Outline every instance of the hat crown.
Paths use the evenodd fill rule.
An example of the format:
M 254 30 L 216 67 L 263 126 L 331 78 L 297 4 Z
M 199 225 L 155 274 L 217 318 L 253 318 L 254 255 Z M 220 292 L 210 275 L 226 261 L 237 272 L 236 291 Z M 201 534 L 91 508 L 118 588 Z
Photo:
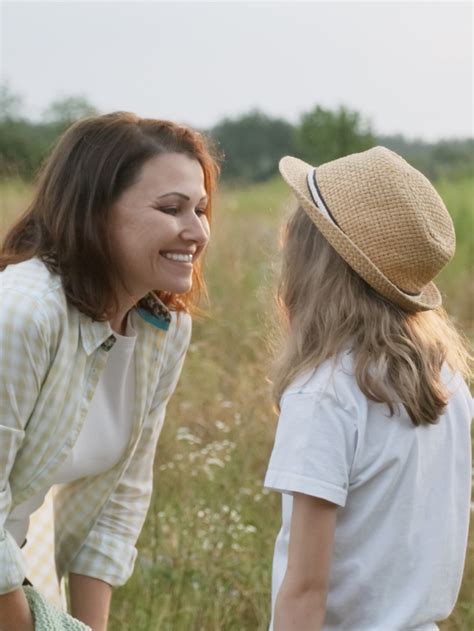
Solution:
M 407 294 L 416 295 L 434 278 L 454 254 L 455 238 L 452 220 L 442 200 L 427 178 L 392 151 L 384 147 L 375 147 L 367 151 L 347 156 L 327 163 L 316 169 L 315 177 L 321 196 L 340 228 L 393 284 Z

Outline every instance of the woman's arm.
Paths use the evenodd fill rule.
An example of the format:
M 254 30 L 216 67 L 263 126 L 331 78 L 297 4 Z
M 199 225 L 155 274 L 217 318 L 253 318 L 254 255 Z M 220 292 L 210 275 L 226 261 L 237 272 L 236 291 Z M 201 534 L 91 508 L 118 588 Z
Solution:
M 288 564 L 284 579 L 277 596 L 274 615 L 274 631 L 319 631 L 323 626 L 326 610 L 326 602 L 331 566 L 334 534 L 336 519 L 337 505 L 322 499 L 294 492 L 288 556 Z
M 26 597 L 21 587 L 9 593 L 0 595 L 0 631 L 34 631 L 34 621 Z
M 98 579 L 73 573 L 69 573 L 69 587 L 71 603 L 71 615 L 91 627 L 93 631 L 106 631 L 112 594 L 112 587 L 108 584 Z
M 50 329 L 48 317 L 43 312 L 36 300 L 22 293 L 3 287 L 0 278 L 0 479 L 0 590 L 1 598 L 6 597 L 0 605 L 0 622 L 3 609 L 12 606 L 16 603 L 23 608 L 17 614 L 24 617 L 26 605 L 26 599 L 23 592 L 20 588 L 25 577 L 25 563 L 23 554 L 13 536 L 6 530 L 5 525 L 12 506 L 12 493 L 10 483 L 10 476 L 25 438 L 25 428 L 37 401 L 44 378 L 49 368 L 49 349 Z M 49 435 L 46 428 L 43 440 Z

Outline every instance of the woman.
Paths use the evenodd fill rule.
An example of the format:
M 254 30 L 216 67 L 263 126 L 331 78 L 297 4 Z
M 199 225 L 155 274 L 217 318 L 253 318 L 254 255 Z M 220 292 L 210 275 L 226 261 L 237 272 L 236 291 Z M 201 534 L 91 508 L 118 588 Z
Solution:
M 273 631 L 436 629 L 436 621 L 446 618 L 454 606 L 462 578 L 470 510 L 472 401 L 463 377 L 468 377 L 468 355 L 464 340 L 441 308 L 441 295 L 432 280 L 453 255 L 455 242 L 452 222 L 443 202 L 427 179 L 398 155 L 381 146 L 322 165 L 316 169 L 296 158 L 283 158 L 279 168 L 301 204 L 289 221 L 284 245 L 280 295 L 285 339 L 274 371 L 274 394 L 281 413 L 265 484 L 283 493 L 283 525 L 276 541 L 273 568 Z
M 20 548 L 27 543 L 28 516 L 40 506 L 51 485 L 61 484 L 55 495 L 56 563 L 59 577 L 68 574 L 72 615 L 97 631 L 106 629 L 112 586 L 123 585 L 132 573 L 136 553 L 135 544 L 145 518 L 150 499 L 154 453 L 168 401 L 176 385 L 190 339 L 192 310 L 204 285 L 200 258 L 208 241 L 212 199 L 219 170 L 200 133 L 167 121 L 140 118 L 132 114 L 119 112 L 85 119 L 72 126 L 62 137 L 40 175 L 35 198 L 23 217 L 9 230 L 0 253 L 0 402 L 0 626 L 3 631 L 34 628 L 31 613 L 22 585 L 26 573 Z

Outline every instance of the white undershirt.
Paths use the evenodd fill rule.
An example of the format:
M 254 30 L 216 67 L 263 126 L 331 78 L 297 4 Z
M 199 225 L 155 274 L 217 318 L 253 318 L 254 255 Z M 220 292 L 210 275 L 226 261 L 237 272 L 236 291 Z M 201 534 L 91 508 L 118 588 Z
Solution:
M 128 319 L 125 337 L 114 332 L 116 342 L 108 353 L 106 365 L 98 383 L 90 405 L 89 411 L 77 440 L 68 456 L 56 472 L 52 485 L 40 491 L 31 498 L 14 508 L 8 516 L 5 527 L 13 536 L 20 547 L 26 538 L 30 515 L 42 505 L 45 496 L 53 484 L 66 483 L 86 476 L 97 475 L 112 468 L 123 455 L 131 435 L 132 428 L 135 385 L 135 370 L 134 353 L 136 334 Z

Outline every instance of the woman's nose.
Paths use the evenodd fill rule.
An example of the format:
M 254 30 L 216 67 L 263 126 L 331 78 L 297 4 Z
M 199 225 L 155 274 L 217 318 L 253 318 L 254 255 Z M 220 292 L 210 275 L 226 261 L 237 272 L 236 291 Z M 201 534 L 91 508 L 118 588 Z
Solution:
M 185 240 L 190 240 L 195 242 L 199 245 L 205 245 L 209 239 L 209 225 L 207 219 L 204 215 L 200 216 L 196 215 L 194 212 L 188 218 L 182 231 L 182 235 Z

